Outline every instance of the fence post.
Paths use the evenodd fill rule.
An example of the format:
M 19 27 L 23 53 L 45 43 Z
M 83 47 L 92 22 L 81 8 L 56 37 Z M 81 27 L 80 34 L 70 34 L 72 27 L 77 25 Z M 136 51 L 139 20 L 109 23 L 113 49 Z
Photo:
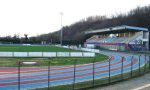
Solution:
M 51 60 L 49 60 L 48 65 L 48 90 L 50 90 L 50 70 Z
M 132 56 L 131 61 L 131 79 L 132 77 L 133 71 L 132 70 L 133 66 L 133 62 L 134 56 Z
M 19 60 L 18 65 L 18 90 L 20 90 L 20 70 L 21 62 Z
M 110 63 L 111 57 L 109 60 L 109 85 L 111 81 L 110 75 L 111 71 L 110 73 Z
M 122 57 L 122 61 L 121 72 L 121 78 L 123 81 L 123 66 L 124 56 Z
M 145 64 L 144 66 L 144 70 L 143 75 L 146 71 L 146 63 L 147 65 L 146 57 L 146 53 L 145 56 L 144 64 Z
M 141 60 L 140 59 L 141 55 L 139 55 L 139 76 L 140 74 L 141 70 L 140 72 L 140 67 L 141 65 L 140 64 Z
M 29 57 L 29 52 L 27 52 L 27 57 Z
M 83 55 L 84 52 L 82 52 L 82 57 L 84 57 L 84 53 Z
M 71 52 L 69 52 L 69 57 L 71 57 Z
M 14 52 L 12 52 L 12 57 L 14 57 Z
M 94 56 L 93 63 L 93 88 L 95 85 L 95 80 L 94 82 L 95 78 L 95 58 Z
M 75 90 L 75 82 L 76 74 L 75 76 L 76 68 L 76 62 L 77 62 L 75 58 L 74 65 L 74 72 L 73 85 L 73 90 Z
M 150 69 L 150 54 L 149 56 L 149 71 Z
M 42 52 L 42 58 L 43 56 L 43 50 Z

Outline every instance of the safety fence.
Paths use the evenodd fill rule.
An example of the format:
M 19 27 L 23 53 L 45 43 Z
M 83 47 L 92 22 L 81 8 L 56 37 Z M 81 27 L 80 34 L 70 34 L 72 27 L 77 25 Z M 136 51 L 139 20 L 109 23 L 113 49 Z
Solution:
M 0 57 L 95 57 L 95 53 L 89 52 L 0 52 Z
M 96 62 L 96 60 L 94 57 L 89 59 L 89 64 L 81 64 L 80 60 L 77 58 L 73 60 L 73 64 L 72 65 L 60 66 L 60 62 L 53 60 L 55 58 L 49 58 L 48 64 L 44 66 L 38 64 L 42 64 L 43 61 L 37 62 L 39 63 L 33 62 L 29 62 L 25 61 L 19 62 L 17 63 L 18 67 L 12 67 L 14 66 L 9 67 L 9 64 L 6 64 L 6 66 L 0 67 L 0 89 L 3 90 L 32 90 L 30 89 L 37 90 L 83 90 L 94 87 L 103 85 L 107 85 L 112 83 L 121 81 L 129 79 L 135 77 L 143 75 L 149 72 L 150 70 L 150 55 L 148 54 L 143 54 L 139 55 L 132 55 L 122 56 L 116 55 L 115 57 L 113 56 L 106 61 L 104 62 Z M 67 63 L 71 62 L 66 59 L 66 60 L 63 61 Z M 8 63 L 10 62 L 5 62 Z

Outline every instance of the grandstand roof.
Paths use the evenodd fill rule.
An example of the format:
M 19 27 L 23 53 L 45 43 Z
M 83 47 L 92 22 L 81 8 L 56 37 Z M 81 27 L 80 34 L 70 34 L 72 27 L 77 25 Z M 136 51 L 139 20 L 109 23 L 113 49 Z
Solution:
M 101 29 L 96 30 L 86 31 L 85 34 L 92 34 L 99 33 L 103 34 L 106 33 L 104 34 L 111 33 L 121 33 L 131 31 L 135 31 L 133 32 L 138 31 L 144 31 L 148 32 L 148 29 L 147 28 L 139 27 L 131 26 L 124 25 L 120 26 L 113 27 Z

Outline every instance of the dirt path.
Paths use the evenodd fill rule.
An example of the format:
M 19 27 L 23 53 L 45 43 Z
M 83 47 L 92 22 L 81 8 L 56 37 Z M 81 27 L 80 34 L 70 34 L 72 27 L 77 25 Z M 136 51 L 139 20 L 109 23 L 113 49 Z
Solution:
M 150 90 L 150 73 L 149 73 L 147 74 L 146 74 L 142 76 L 135 78 L 125 81 L 117 83 L 113 85 L 110 85 L 96 88 L 90 89 L 87 90 Z

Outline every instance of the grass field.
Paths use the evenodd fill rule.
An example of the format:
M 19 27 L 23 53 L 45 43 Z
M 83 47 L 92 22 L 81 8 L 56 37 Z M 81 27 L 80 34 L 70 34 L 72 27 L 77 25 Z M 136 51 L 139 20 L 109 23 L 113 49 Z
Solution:
M 1 56 L 0 61 L 0 67 L 18 67 L 18 62 L 29 61 L 34 61 L 39 62 L 39 64 L 33 65 L 21 65 L 21 67 L 31 67 L 48 66 L 57 66 L 70 65 L 74 65 L 75 63 L 78 64 L 84 64 L 96 62 L 103 61 L 109 58 L 108 57 L 108 56 L 101 54 L 96 54 L 96 57 L 82 57 L 78 58 L 72 57 L 63 57 L 59 58 L 61 57 L 49 58 L 33 58 L 29 57 L 25 58 L 14 58 L 16 57 L 10 58 L 2 58 Z M 52 46 L 18 46 L 20 45 L 16 46 L 10 46 L 6 45 L 8 46 L 0 46 L 0 52 L 6 51 L 11 52 L 77 52 L 74 50 L 68 49 Z M 57 86 L 59 87 L 53 87 L 54 90 L 66 90 L 65 86 L 59 86 L 61 87 Z M 43 90 L 49 90 L 46 88 L 42 88 L 44 89 L 40 89 Z M 38 90 L 37 88 L 36 90 Z M 67 86 L 68 88 L 68 85 Z
M 76 59 L 76 64 L 81 64 L 92 63 L 93 61 L 97 62 L 105 60 L 109 57 L 106 56 L 101 54 L 97 54 L 95 58 L 90 58 L 86 57 L 78 58 L 68 57 L 64 58 L 66 57 L 61 58 L 55 57 L 57 58 L 0 58 L 0 66 L 2 67 L 6 67 L 6 66 L 8 67 L 17 66 L 17 63 L 20 61 L 36 61 L 40 63 L 34 66 L 48 66 L 48 63 L 51 62 L 51 65 L 54 66 L 70 65 L 73 65 Z
M 41 63 L 35 66 L 48 66 L 49 61 L 51 61 L 51 65 L 53 66 L 68 65 L 73 65 L 76 60 L 77 65 L 78 64 L 81 64 L 92 63 L 95 58 L 95 62 L 97 62 L 102 61 L 107 59 L 109 58 L 105 55 L 100 54 L 96 54 L 96 57 L 94 58 L 87 58 L 89 57 L 85 58 L 86 57 L 78 58 L 68 57 L 60 58 L 56 57 L 58 58 L 0 58 L 0 66 L 3 67 L 7 66 L 8 67 L 13 66 L 17 66 L 17 63 L 20 61 L 37 61 Z M 6 51 L 11 52 L 77 52 L 74 50 L 68 49 L 52 46 L 29 46 L 13 45 L 1 45 L 0 48 L 0 52 Z
M 0 51 L 4 51 L 17 52 L 43 52 L 41 51 L 46 52 L 71 52 L 76 50 L 67 49 L 53 46 L 30 46 L 16 45 L 0 45 Z

